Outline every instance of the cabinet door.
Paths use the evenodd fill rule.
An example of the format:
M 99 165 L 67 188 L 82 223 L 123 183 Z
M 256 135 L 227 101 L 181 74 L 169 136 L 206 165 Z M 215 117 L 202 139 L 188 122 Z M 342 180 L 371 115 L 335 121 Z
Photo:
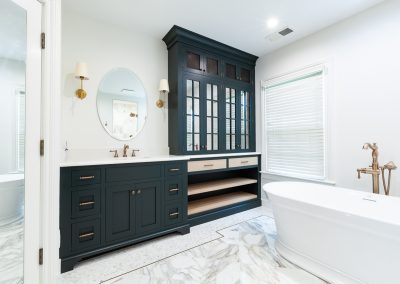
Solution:
M 218 77 L 221 75 L 221 60 L 216 56 L 209 54 L 204 54 L 202 58 L 203 62 L 204 69 L 203 72 L 204 72 L 206 76 L 211 77 L 211 76 Z
M 113 241 L 119 239 L 127 238 L 135 234 L 135 195 L 136 193 L 134 184 L 125 184 L 121 185 L 111 185 L 106 187 L 106 237 L 107 241 Z
M 204 97 L 205 99 L 206 117 L 205 115 L 206 123 L 205 121 L 206 128 L 204 132 L 205 134 L 205 149 L 207 153 L 220 151 L 220 138 L 219 140 L 220 132 L 220 106 L 221 88 L 218 82 L 209 81 L 204 81 L 206 93 Z
M 157 181 L 158 182 L 152 182 L 137 184 L 136 187 L 136 231 L 138 235 L 151 232 L 156 231 L 160 228 L 161 224 L 161 197 L 162 191 L 161 186 L 161 182 Z
M 253 84 L 254 80 L 253 79 L 253 75 L 252 68 L 249 66 L 244 65 L 233 62 L 228 61 L 224 61 L 224 77 L 235 81 L 239 81 L 244 83 Z
M 238 98 L 237 100 L 238 89 L 234 87 L 226 86 L 225 87 L 225 138 L 224 136 L 225 142 L 225 151 L 235 151 L 238 147 L 236 132 L 237 132 L 237 125 L 236 120 L 237 122 Z
M 201 106 L 201 101 L 200 94 L 202 86 L 201 85 L 201 80 L 200 76 L 196 76 L 192 75 L 184 78 L 184 89 L 185 95 L 183 99 L 186 106 L 186 111 L 185 115 L 186 119 L 184 126 L 184 133 L 186 133 L 186 143 L 184 144 L 185 152 L 192 153 L 198 153 L 204 151 L 203 145 L 201 139 L 201 131 L 204 127 L 203 125 L 204 121 L 202 118 L 204 109 Z
M 213 76 L 217 77 L 221 75 L 221 61 L 217 56 L 195 49 L 186 48 L 183 53 L 184 55 L 183 66 L 188 72 L 200 74 L 202 75 Z
M 241 101 L 238 104 L 239 112 L 239 116 L 237 120 L 238 124 L 238 147 L 242 150 L 248 150 L 252 148 L 251 146 L 253 134 L 252 125 L 253 125 L 252 112 L 253 111 L 252 107 L 252 99 L 250 90 L 242 87 L 239 91 L 239 95 L 238 99 Z

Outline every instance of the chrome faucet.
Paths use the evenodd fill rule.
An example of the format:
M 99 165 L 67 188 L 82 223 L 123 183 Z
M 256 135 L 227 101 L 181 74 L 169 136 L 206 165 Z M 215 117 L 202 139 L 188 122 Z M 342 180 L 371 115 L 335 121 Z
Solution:
M 384 189 L 386 195 L 389 195 L 390 187 L 391 175 L 391 171 L 397 168 L 393 162 L 391 162 L 382 167 L 379 166 L 378 157 L 379 156 L 378 147 L 376 143 L 370 144 L 372 143 L 365 143 L 362 148 L 362 149 L 366 150 L 371 149 L 372 151 L 372 165 L 368 168 L 363 168 L 357 169 L 359 180 L 361 177 L 361 173 L 366 174 L 372 174 L 373 189 L 373 193 L 378 194 L 380 193 L 379 186 L 379 177 L 382 172 L 382 176 Z M 385 170 L 389 170 L 389 175 L 388 184 L 386 184 L 385 175 Z
M 127 150 L 129 149 L 129 145 L 125 144 L 123 148 L 123 157 L 127 157 Z

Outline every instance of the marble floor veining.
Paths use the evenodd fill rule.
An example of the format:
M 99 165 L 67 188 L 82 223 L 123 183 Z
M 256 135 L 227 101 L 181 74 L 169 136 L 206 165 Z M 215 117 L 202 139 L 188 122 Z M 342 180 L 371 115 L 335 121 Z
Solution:
M 23 283 L 23 249 L 24 227 L 24 218 L 19 219 L 4 225 L 0 225 L 0 284 L 18 284 Z
M 190 234 L 184 235 L 172 234 L 110 253 L 79 263 L 74 270 L 60 275 L 57 283 L 62 284 L 96 284 L 102 283 L 107 284 L 184 283 L 266 283 L 301 284 L 326 283 L 284 260 L 276 253 L 274 246 L 276 231 L 271 209 L 268 205 L 264 206 L 193 227 Z

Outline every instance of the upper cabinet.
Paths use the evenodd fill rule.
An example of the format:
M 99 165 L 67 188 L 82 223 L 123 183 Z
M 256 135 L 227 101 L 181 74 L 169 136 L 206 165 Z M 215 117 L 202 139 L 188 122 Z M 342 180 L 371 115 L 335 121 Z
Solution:
M 175 155 L 186 154 L 198 154 L 255 151 L 254 69 L 257 57 L 174 25 L 163 39 L 168 49 L 168 55 L 170 92 L 168 97 L 169 113 L 169 143 L 170 153 Z

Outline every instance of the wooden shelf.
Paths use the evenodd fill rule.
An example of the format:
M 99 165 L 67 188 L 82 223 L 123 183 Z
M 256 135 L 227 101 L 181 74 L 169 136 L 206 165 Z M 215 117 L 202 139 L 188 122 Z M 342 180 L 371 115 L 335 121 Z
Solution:
M 245 178 L 241 177 L 236 177 L 238 178 L 221 179 L 221 180 L 210 181 L 192 184 L 189 184 L 188 189 L 188 194 L 189 196 L 208 192 L 216 191 L 229 188 L 241 186 L 250 184 L 254 184 L 258 182 L 256 179 Z
M 245 192 L 234 192 L 232 193 L 224 194 L 216 196 L 206 198 L 192 201 L 189 201 L 188 208 L 188 215 L 192 215 L 196 214 L 215 209 L 226 206 L 231 205 L 245 201 L 256 199 L 257 195 Z

